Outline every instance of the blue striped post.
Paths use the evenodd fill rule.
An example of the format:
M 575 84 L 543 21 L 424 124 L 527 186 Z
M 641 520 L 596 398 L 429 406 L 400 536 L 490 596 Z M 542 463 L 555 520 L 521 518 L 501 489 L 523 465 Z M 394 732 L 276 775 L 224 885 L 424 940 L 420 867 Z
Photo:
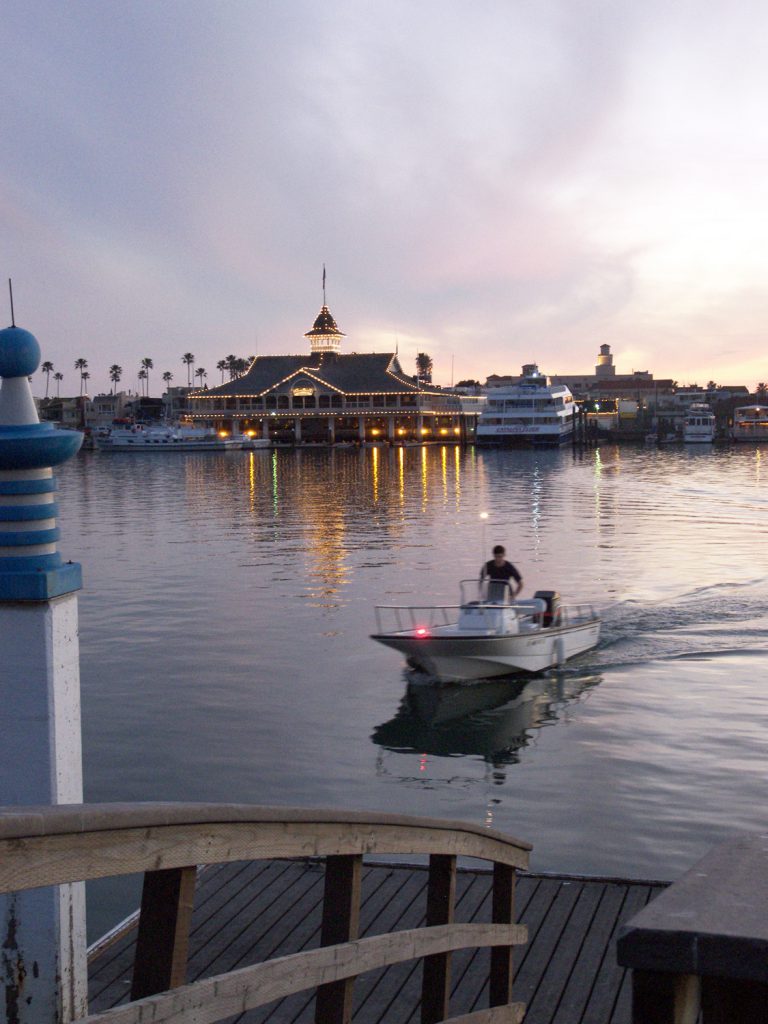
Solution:
M 82 774 L 77 603 L 76 591 L 81 587 L 81 566 L 63 560 L 58 550 L 56 483 L 52 469 L 76 454 L 83 435 L 39 422 L 28 378 L 39 367 L 40 347 L 30 332 L 14 326 L 0 330 L 0 623 L 0 735 L 0 803 L 15 806 L 82 802 Z M 5 990 L 0 1006 L 0 1024 L 61 1024 L 85 1014 L 87 1005 L 84 887 L 80 883 L 0 897 L 0 974 Z

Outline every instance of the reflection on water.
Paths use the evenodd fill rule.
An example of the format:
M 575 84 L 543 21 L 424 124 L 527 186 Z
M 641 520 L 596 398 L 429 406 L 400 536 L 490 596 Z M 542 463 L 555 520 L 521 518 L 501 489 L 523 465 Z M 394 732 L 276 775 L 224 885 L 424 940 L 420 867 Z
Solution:
M 604 447 L 588 451 L 485 451 L 434 446 L 422 448 L 239 452 L 180 455 L 82 453 L 59 472 L 63 555 L 83 564 L 80 622 L 86 796 L 91 800 L 177 799 L 358 807 L 490 822 L 533 842 L 536 868 L 671 878 L 732 828 L 763 828 L 768 703 L 763 682 L 768 666 L 768 505 L 760 446 L 690 451 Z M 474 577 L 495 542 L 503 542 L 525 578 L 525 590 L 558 589 L 566 602 L 591 603 L 603 613 L 601 643 L 557 676 L 438 690 L 403 688 L 402 656 L 370 641 L 374 604 L 454 604 L 458 579 Z
M 561 671 L 532 679 L 487 680 L 470 685 L 452 684 L 440 685 L 419 681 L 409 682 L 396 716 L 375 729 L 371 740 L 388 750 L 402 753 L 413 752 L 443 756 L 478 755 L 495 768 L 519 762 L 519 750 L 532 742 L 532 731 L 554 723 L 566 713 L 568 705 L 600 682 L 600 677 L 584 677 Z M 497 776 L 496 782 L 502 782 L 505 776 Z

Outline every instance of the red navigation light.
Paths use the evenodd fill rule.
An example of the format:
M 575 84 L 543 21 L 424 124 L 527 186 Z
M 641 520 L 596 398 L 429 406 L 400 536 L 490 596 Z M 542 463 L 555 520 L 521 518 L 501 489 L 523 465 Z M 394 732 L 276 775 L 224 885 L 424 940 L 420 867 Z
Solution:
M 417 627 L 415 631 L 416 636 L 422 637 L 429 636 L 429 630 L 425 627 Z

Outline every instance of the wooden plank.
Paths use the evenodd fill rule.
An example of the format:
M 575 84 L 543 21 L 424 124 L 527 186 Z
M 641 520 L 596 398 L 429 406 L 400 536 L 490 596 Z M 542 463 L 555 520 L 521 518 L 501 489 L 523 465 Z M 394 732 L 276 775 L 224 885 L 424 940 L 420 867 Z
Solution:
M 334 946 L 357 938 L 359 930 L 362 868 L 362 855 L 339 857 L 329 857 L 326 862 L 321 933 L 321 946 Z M 352 1014 L 354 975 L 320 986 L 316 991 L 315 1024 L 350 1024 Z
M 617 963 L 615 949 L 616 938 L 622 923 L 631 917 L 647 903 L 650 892 L 649 885 L 633 885 L 626 887 L 624 900 L 618 914 L 616 923 L 608 940 L 600 963 L 596 970 L 595 977 L 589 999 L 583 1015 L 583 1024 L 602 1024 L 611 1019 L 618 997 L 625 969 Z
M 575 884 L 576 897 L 571 913 L 564 922 L 562 932 L 553 947 L 534 994 L 526 1006 L 530 1021 L 548 1021 L 554 1019 L 573 971 L 578 956 L 586 940 L 604 889 L 603 885 L 580 882 Z
M 521 1024 L 525 1014 L 525 1004 L 517 1003 L 498 1006 L 451 1018 L 446 1024 Z
M 475 950 L 469 956 L 462 978 L 462 991 L 459 1005 L 473 1009 L 489 1004 L 489 985 L 490 967 L 488 954 L 481 950 Z M 541 885 L 541 880 L 530 876 L 522 875 L 517 877 L 515 896 L 517 918 L 529 928 L 529 944 L 531 933 L 537 926 L 537 918 L 532 906 L 532 902 Z M 527 946 L 517 951 L 516 972 L 526 952 Z M 489 899 L 491 880 L 489 876 L 485 875 Z M 480 919 L 490 920 L 490 912 Z
M 354 976 L 368 970 L 466 946 L 485 946 L 518 943 L 525 940 L 525 930 L 518 925 L 454 924 L 429 928 L 420 928 L 362 939 L 339 946 L 329 946 L 280 958 L 200 981 L 83 1019 L 90 1024 L 139 1024 L 150 1019 L 155 1024 L 179 1024 L 193 1016 L 196 1024 L 209 1024 L 293 992 Z
M 456 857 L 438 855 L 430 857 L 430 861 L 427 896 L 426 921 L 427 926 L 449 924 L 453 921 L 456 886 Z M 421 1024 L 436 1024 L 448 1017 L 450 986 L 450 953 L 442 953 L 426 958 L 423 963 L 423 972 L 421 1006 Z
M 280 861 L 271 863 L 269 871 L 260 873 L 253 887 L 237 892 L 234 899 L 222 906 L 220 915 L 211 918 L 194 934 L 195 950 L 190 959 L 190 978 L 197 978 L 207 974 L 220 973 L 256 959 L 266 959 L 271 953 L 272 942 L 257 953 L 271 927 L 288 919 L 295 920 L 294 903 L 301 903 L 303 916 L 309 914 L 319 903 L 321 896 L 322 871 L 307 869 L 304 865 Z M 222 927 L 222 917 L 229 922 L 226 927 Z
M 0 839 L 0 893 L 93 878 L 242 860 L 352 855 L 423 855 L 442 854 L 480 858 L 526 868 L 530 846 L 495 832 L 486 832 L 464 823 L 448 823 L 383 815 L 340 814 L 333 820 L 324 821 L 321 812 L 251 808 L 254 820 L 197 822 L 87 831 L 72 830 L 53 835 L 37 835 Z M 16 822 L 25 816 L 0 813 L 0 834 L 17 831 Z M 40 813 L 42 821 L 56 820 L 56 814 Z M 119 821 L 120 813 L 113 810 L 104 814 Z M 157 816 L 147 809 L 142 816 L 150 820 Z M 81 819 L 93 816 L 81 811 Z M 131 814 L 124 814 L 123 820 L 132 820 Z
M 521 961 L 515 981 L 515 998 L 530 1005 L 552 960 L 553 956 L 580 892 L 581 882 L 563 882 L 558 886 L 558 890 L 530 945 Z
M 131 1000 L 137 1000 L 185 984 L 189 936 L 197 873 L 195 865 L 177 869 L 147 872 L 144 881 L 131 991 Z
M 366 866 L 363 875 L 363 895 L 361 901 L 361 913 L 360 934 L 364 936 L 387 933 L 403 923 L 401 917 L 404 907 L 408 907 L 417 894 L 422 893 L 426 884 L 427 875 L 425 870 L 416 869 Z M 262 1015 L 258 1012 L 249 1016 L 249 1024 L 262 1020 L 282 1024 L 289 1022 L 308 1022 L 313 1019 L 314 993 L 302 993 L 282 1000 Z M 359 1006 L 373 980 L 385 970 L 370 972 L 356 982 L 354 993 L 355 1004 Z M 289 935 L 282 946 L 275 950 L 272 955 L 286 954 L 294 950 L 294 935 Z M 318 916 L 316 932 L 308 938 L 300 948 L 319 942 L 320 924 Z
M 590 998 L 599 967 L 603 962 L 611 937 L 615 932 L 626 897 L 627 886 L 611 883 L 595 883 L 600 893 L 599 903 L 581 947 L 577 954 L 559 1004 L 558 1017 L 565 1021 L 580 1021 Z M 625 1021 L 630 1021 L 628 1012 Z
M 367 1015 L 379 1019 L 387 1019 L 394 1013 L 400 1020 L 411 1019 L 415 1022 L 421 1018 L 421 965 L 417 962 L 410 962 L 380 972 L 374 991 L 374 997 L 367 1009 Z M 464 919 L 464 903 L 468 892 L 474 884 L 474 878 L 470 873 L 457 872 L 454 909 L 455 917 L 460 916 Z M 408 916 L 399 923 L 398 927 L 423 926 L 426 920 L 426 892 L 414 903 Z M 367 983 L 368 979 L 361 979 L 360 985 Z

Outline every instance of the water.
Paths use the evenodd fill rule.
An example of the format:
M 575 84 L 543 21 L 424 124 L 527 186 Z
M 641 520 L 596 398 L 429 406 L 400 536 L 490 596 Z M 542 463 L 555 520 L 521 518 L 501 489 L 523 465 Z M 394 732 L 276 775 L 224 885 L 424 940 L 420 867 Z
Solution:
M 357 808 L 448 817 L 497 827 L 534 843 L 534 869 L 655 878 L 674 878 L 733 830 L 766 828 L 764 797 L 768 780 L 768 555 L 768 447 L 741 446 L 714 450 L 613 448 L 585 452 L 489 452 L 449 448 L 336 450 L 151 455 L 84 453 L 60 470 L 62 552 L 83 564 L 85 587 L 80 600 L 85 784 L 86 800 L 204 800 Z M 549 677 L 437 689 L 408 684 L 399 655 L 370 641 L 375 603 L 455 603 L 458 579 L 474 576 L 493 543 L 503 542 L 524 576 L 527 597 L 541 587 L 599 607 L 605 621 L 600 646 Z M 99 896 L 96 928 L 115 911 Z

